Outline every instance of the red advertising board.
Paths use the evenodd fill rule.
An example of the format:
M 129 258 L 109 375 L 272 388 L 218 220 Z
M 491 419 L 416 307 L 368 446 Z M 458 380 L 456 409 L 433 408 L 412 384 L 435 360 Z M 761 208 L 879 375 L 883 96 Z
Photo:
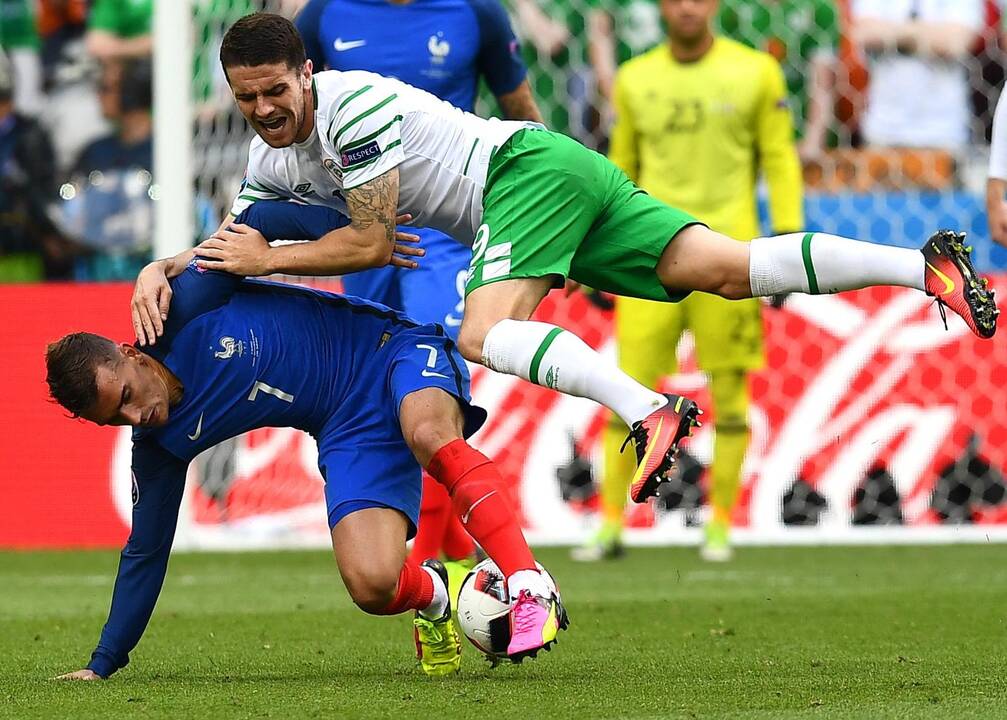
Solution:
M 850 497 L 868 469 L 884 463 L 896 480 L 907 526 L 928 527 L 940 522 L 930 503 L 941 472 L 965 457 L 967 447 L 996 473 L 1007 467 L 1007 340 L 979 341 L 954 317 L 946 331 L 931 301 L 915 291 L 885 288 L 831 296 L 793 297 L 782 311 L 765 310 L 767 367 L 752 378 L 752 437 L 736 524 L 757 536 L 780 538 L 782 497 L 798 476 L 826 497 L 832 510 L 821 524 L 848 533 Z M 127 284 L 89 285 L 0 286 L 0 345 L 8 382 L 0 408 L 0 547 L 117 546 L 128 533 L 128 433 L 75 421 L 46 399 L 43 356 L 46 343 L 69 331 L 88 330 L 124 340 L 131 339 Z M 294 431 L 269 428 L 244 436 L 223 456 L 195 462 L 178 540 L 193 545 L 283 545 L 304 529 L 313 543 L 327 539 L 312 440 Z M 490 409 L 490 421 L 474 442 L 494 456 L 511 482 L 527 528 L 541 541 L 569 541 L 585 529 L 583 510 L 560 500 L 554 470 L 569 459 L 570 436 L 587 452 L 594 451 L 605 417 L 597 405 L 479 369 L 473 375 L 475 400 Z M 578 296 L 568 300 L 554 292 L 537 316 L 572 329 L 594 346 L 611 353 L 611 317 Z M 709 409 L 709 397 L 686 340 L 680 350 L 680 374 L 667 380 L 668 387 L 693 395 Z M 972 523 L 1007 529 L 1007 503 L 976 501 L 969 511 Z M 692 440 L 692 449 L 702 460 L 709 460 L 712 422 Z M 632 524 L 651 530 L 660 542 L 660 518 L 649 510 L 635 513 Z M 227 465 L 225 485 L 205 482 L 213 465 Z

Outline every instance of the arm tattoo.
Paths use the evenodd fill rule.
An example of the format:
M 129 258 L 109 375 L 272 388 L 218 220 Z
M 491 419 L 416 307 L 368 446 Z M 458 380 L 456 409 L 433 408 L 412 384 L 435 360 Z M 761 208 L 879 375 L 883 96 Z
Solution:
M 497 97 L 498 101 L 506 118 L 514 120 L 530 120 L 536 122 L 545 123 L 533 97 L 529 84 L 526 79 L 512 92 Z
M 399 168 L 394 168 L 367 183 L 347 191 L 346 200 L 350 216 L 352 229 L 364 231 L 376 224 L 384 226 L 385 236 L 390 246 L 394 241 L 399 190 Z

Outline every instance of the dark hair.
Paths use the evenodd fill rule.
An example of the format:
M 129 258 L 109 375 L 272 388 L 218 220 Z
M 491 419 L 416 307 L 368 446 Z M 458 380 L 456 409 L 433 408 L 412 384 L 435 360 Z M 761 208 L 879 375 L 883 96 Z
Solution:
M 95 404 L 98 394 L 95 368 L 106 363 L 113 363 L 118 359 L 117 346 L 109 339 L 92 333 L 81 332 L 68 335 L 49 345 L 46 350 L 47 381 L 51 397 L 76 418 Z
M 302 39 L 293 23 L 279 15 L 262 12 L 243 16 L 229 28 L 223 39 L 219 55 L 220 61 L 226 74 L 228 67 L 243 66 L 256 66 L 284 62 L 288 68 L 299 69 L 306 63 L 306 54 Z

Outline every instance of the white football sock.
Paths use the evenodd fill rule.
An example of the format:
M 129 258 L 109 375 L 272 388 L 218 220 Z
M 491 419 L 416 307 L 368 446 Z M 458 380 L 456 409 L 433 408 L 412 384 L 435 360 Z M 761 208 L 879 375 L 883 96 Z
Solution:
M 795 233 L 773 237 L 758 238 L 751 241 L 750 254 L 750 279 L 753 297 L 766 296 L 795 292 L 815 294 L 831 293 L 880 285 L 894 285 L 924 290 L 924 259 L 920 250 L 891 247 L 817 232 L 813 233 Z
M 519 570 L 506 579 L 510 599 L 512 602 L 516 600 L 522 590 L 526 590 L 531 594 L 540 597 L 549 598 L 552 594 L 549 586 L 540 572 L 536 570 Z
M 419 611 L 420 615 L 430 620 L 438 620 L 443 616 L 447 609 L 449 601 L 448 589 L 443 582 L 439 574 L 432 569 L 425 566 L 420 566 L 432 577 L 434 590 L 433 599 L 429 606 Z
M 515 375 L 534 383 L 570 395 L 589 398 L 611 409 L 629 426 L 642 419 L 668 402 L 664 396 L 638 383 L 572 333 L 547 323 L 506 319 L 494 324 L 485 337 L 482 354 L 483 364 L 498 372 Z

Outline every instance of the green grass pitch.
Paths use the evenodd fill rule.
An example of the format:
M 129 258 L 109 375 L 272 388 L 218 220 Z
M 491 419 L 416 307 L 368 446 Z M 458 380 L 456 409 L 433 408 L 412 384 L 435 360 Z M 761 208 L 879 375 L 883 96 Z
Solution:
M 56 683 L 49 677 L 84 666 L 105 618 L 117 553 L 0 553 L 0 717 L 33 718 L 549 718 L 968 718 L 1007 718 L 1007 548 L 995 545 L 875 548 L 742 548 L 735 563 L 704 565 L 690 548 L 633 549 L 625 561 L 598 565 L 574 565 L 561 548 L 538 552 L 561 585 L 573 625 L 552 652 L 520 666 L 502 666 L 492 671 L 468 644 L 460 676 L 444 680 L 424 678 L 413 660 L 409 617 L 377 618 L 364 615 L 349 602 L 328 553 L 181 554 L 173 558 L 159 606 L 128 667 L 104 683 Z

